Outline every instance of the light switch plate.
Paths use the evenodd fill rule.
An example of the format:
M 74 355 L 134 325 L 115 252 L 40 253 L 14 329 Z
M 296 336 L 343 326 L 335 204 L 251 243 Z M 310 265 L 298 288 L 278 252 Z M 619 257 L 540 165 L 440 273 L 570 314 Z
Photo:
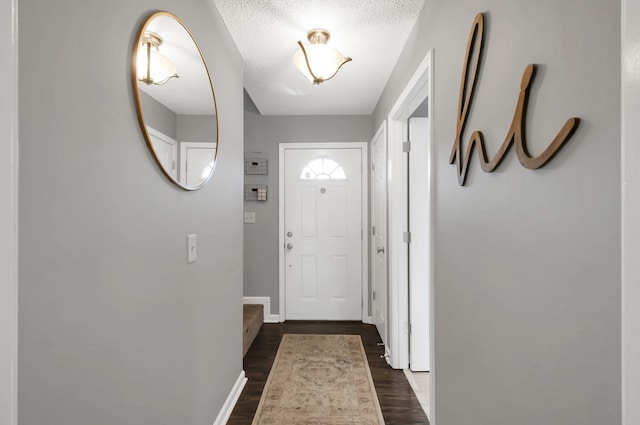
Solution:
M 187 263 L 192 263 L 196 261 L 197 259 L 197 238 L 196 234 L 192 234 L 187 236 L 187 250 L 188 248 L 187 257 Z
M 244 215 L 244 223 L 255 224 L 256 222 L 256 213 L 254 212 L 245 212 Z

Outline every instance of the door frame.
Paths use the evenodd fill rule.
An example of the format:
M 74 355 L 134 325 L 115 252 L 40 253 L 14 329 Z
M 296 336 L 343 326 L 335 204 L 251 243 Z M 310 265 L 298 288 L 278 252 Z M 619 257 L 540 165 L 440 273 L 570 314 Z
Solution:
M 5 95 L 0 100 L 0 176 L 0 265 L 0 424 L 17 425 L 18 323 L 18 151 L 19 144 L 18 97 L 18 0 L 2 0 L 2 6 L 0 31 L 2 35 L 0 39 L 0 81 Z
M 170 174 L 178 182 L 180 177 L 178 174 L 178 147 L 181 143 L 160 131 L 148 125 L 145 125 L 147 133 L 153 149 L 155 150 L 154 142 L 153 137 L 172 146 L 173 154 L 173 162 Z M 157 155 L 156 158 L 160 158 Z
M 374 308 L 373 292 L 374 284 L 377 251 L 376 238 L 372 231 L 372 226 L 375 226 L 374 217 L 374 213 L 376 206 L 374 205 L 376 185 L 375 187 L 373 163 L 374 150 L 373 143 L 381 141 L 385 144 L 385 175 L 386 170 L 388 155 L 387 122 L 384 120 L 369 143 L 371 155 L 369 161 L 369 177 L 371 194 L 370 199 L 370 215 L 371 223 L 369 234 L 371 240 L 369 253 L 370 257 L 370 296 L 371 310 L 370 323 L 377 326 Z M 385 344 L 385 354 L 388 354 L 387 339 L 388 341 L 388 284 L 389 280 L 388 275 L 388 253 L 385 253 L 386 270 L 387 272 L 384 277 L 385 293 L 384 301 L 386 305 L 385 312 L 384 335 L 380 335 L 382 343 Z M 388 188 L 385 181 L 385 191 L 384 198 L 385 211 L 384 215 L 385 235 L 385 240 L 386 246 L 384 247 L 388 252 Z M 376 227 L 376 235 L 378 230 Z
M 180 142 L 179 155 L 179 180 L 182 184 L 187 185 L 187 173 L 187 156 L 186 151 L 190 148 L 204 148 L 217 149 L 217 143 L 209 142 Z M 215 168 L 216 160 L 215 162 L 216 157 L 214 153 L 214 163 L 212 173 Z
M 280 322 L 284 322 L 286 317 L 285 282 L 285 225 L 284 221 L 285 201 L 284 174 L 285 170 L 284 163 L 285 151 L 303 149 L 313 150 L 328 149 L 361 149 L 361 164 L 361 189 L 362 203 L 361 207 L 362 221 L 361 255 L 362 261 L 361 279 L 362 321 L 368 322 L 369 300 L 369 278 L 368 269 L 369 265 L 368 256 L 369 237 L 368 208 L 368 175 L 367 171 L 369 162 L 368 155 L 368 144 L 364 142 L 315 142 L 311 143 L 279 143 L 279 190 L 278 195 L 279 203 L 279 310 Z
M 430 207 L 428 212 L 431 231 L 429 237 L 429 256 L 424 260 L 428 261 L 430 302 L 430 361 L 432 398 L 435 384 L 434 322 L 433 234 L 435 210 L 434 205 L 434 178 L 433 143 L 434 137 L 433 78 L 433 50 L 429 50 L 425 57 L 405 87 L 388 115 L 388 165 L 387 169 L 388 187 L 388 202 L 389 290 L 388 294 L 389 298 L 389 347 L 390 355 L 389 362 L 394 369 L 407 369 L 409 362 L 409 304 L 408 243 L 404 242 L 403 235 L 408 229 L 408 158 L 403 152 L 403 144 L 408 134 L 408 118 L 427 96 L 428 100 L 430 151 L 428 169 L 429 203 Z
M 637 75 L 638 66 L 627 66 L 637 60 L 637 42 L 640 38 L 640 31 L 634 23 L 640 18 L 640 0 L 622 0 L 622 19 L 621 38 L 622 42 L 621 57 L 622 80 L 621 89 L 621 136 L 622 142 L 621 161 L 622 167 L 621 176 L 622 198 L 622 239 L 621 243 L 622 263 L 622 285 L 621 289 L 622 311 L 622 340 L 621 344 L 622 360 L 622 382 L 621 386 L 622 402 L 622 425 L 630 425 L 640 423 L 640 407 L 637 402 L 640 392 L 640 343 L 637 337 L 640 327 L 640 268 L 637 259 L 640 249 L 637 236 L 640 232 L 640 197 L 638 189 L 640 188 L 640 172 L 637 167 L 637 159 L 640 155 L 637 139 L 640 129 L 637 119 L 637 114 L 640 109 L 640 86 Z

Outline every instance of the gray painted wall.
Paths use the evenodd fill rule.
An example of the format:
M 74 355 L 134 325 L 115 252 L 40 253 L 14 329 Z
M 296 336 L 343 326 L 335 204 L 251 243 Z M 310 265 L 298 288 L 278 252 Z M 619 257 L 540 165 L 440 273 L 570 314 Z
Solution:
M 620 315 L 620 2 L 592 0 L 538 1 L 514 0 L 428 0 L 375 111 L 374 128 L 382 122 L 427 51 L 434 48 L 435 203 L 435 416 L 437 425 L 488 424 L 531 425 L 595 425 L 620 423 Z M 487 12 L 485 58 L 465 140 L 475 129 L 483 130 L 489 154 L 494 154 L 503 140 L 512 118 L 522 72 L 529 62 L 542 65 L 532 89 L 527 128 L 530 152 L 537 154 L 543 150 L 567 118 L 578 115 L 583 121 L 575 136 L 550 164 L 538 171 L 525 170 L 517 161 L 513 149 L 496 173 L 484 174 L 474 156 L 466 187 L 458 186 L 455 168 L 448 163 L 456 128 L 456 112 L 462 68 L 471 23 L 478 12 Z
M 256 212 L 256 224 L 244 224 L 244 296 L 252 296 L 271 297 L 271 314 L 279 313 L 278 248 L 278 214 L 279 202 L 278 191 L 279 143 L 300 142 L 369 142 L 373 135 L 370 116 L 261 116 L 251 105 L 250 99 L 246 99 L 245 116 L 245 151 L 248 156 L 265 157 L 269 160 L 269 176 L 246 176 L 245 180 L 249 184 L 269 184 L 267 202 L 248 201 L 244 203 L 245 211 Z
M 176 140 L 178 139 L 177 134 L 177 116 L 174 112 L 152 97 L 143 91 L 139 90 L 140 101 L 144 115 L 145 124 Z
M 637 142 L 640 134 L 640 81 L 637 45 L 640 40 L 640 29 L 636 24 L 640 19 L 640 0 L 622 0 L 622 109 L 622 162 L 623 172 L 622 176 L 623 188 L 623 287 L 622 291 L 623 313 L 623 366 L 622 370 L 623 388 L 623 425 L 632 425 L 640 423 L 640 345 L 640 271 L 640 207 L 640 170 L 638 166 L 640 155 L 640 147 Z
M 54 2 L 20 0 L 20 172 L 19 414 L 22 425 L 212 424 L 242 369 L 241 336 L 242 260 L 242 143 L 243 136 L 242 61 L 219 15 L 209 0 L 113 0 L 62 0 Z M 221 149 L 215 175 L 206 187 L 196 192 L 181 191 L 162 175 L 146 146 L 138 126 L 130 79 L 130 53 L 138 27 L 155 8 L 175 12 L 194 33 L 209 64 L 219 103 Z M 186 265 L 186 234 L 198 234 L 198 262 Z M 57 64 L 45 70 L 42 64 Z
M 216 125 L 215 116 L 209 115 L 177 115 L 177 140 L 181 142 L 207 142 L 212 143 L 216 142 Z

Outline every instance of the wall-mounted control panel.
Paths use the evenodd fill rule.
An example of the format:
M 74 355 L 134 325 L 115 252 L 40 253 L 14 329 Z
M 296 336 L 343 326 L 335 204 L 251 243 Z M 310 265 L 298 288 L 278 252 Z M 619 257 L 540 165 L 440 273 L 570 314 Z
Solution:
M 256 222 L 256 213 L 254 212 L 245 212 L 244 215 L 244 223 L 251 224 L 255 224 Z

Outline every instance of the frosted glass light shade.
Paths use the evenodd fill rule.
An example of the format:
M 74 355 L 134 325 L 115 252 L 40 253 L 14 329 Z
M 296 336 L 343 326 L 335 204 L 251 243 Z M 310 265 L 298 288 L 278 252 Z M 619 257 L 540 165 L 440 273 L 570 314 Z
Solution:
M 332 78 L 345 63 L 353 59 L 344 56 L 336 49 L 331 47 L 326 44 L 330 34 L 325 30 L 313 30 L 309 32 L 308 39 L 313 44 L 305 46 L 300 42 L 298 42 L 300 47 L 294 56 L 294 64 L 311 83 L 318 84 Z
M 138 50 L 137 59 L 137 71 L 138 79 L 148 85 L 153 84 L 159 85 L 167 82 L 170 78 L 174 77 L 178 78 L 175 65 L 166 57 L 158 51 L 158 47 L 148 41 L 144 41 Z

